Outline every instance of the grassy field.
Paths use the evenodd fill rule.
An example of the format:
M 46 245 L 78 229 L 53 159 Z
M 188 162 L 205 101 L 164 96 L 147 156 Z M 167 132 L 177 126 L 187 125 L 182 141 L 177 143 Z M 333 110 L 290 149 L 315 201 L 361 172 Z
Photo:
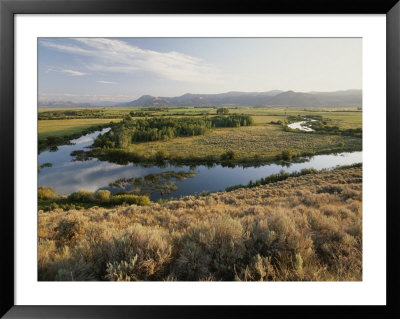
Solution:
M 277 156 L 284 150 L 290 150 L 294 153 L 311 152 L 320 153 L 332 151 L 344 151 L 361 150 L 362 142 L 359 138 L 345 136 L 323 135 L 293 132 L 286 132 L 278 125 L 267 124 L 262 126 L 255 126 L 235 128 L 226 128 L 216 129 L 208 134 L 199 136 L 178 138 L 167 141 L 159 141 L 143 143 L 136 143 L 130 146 L 130 150 L 148 157 L 153 156 L 159 151 L 163 151 L 171 157 L 175 158 L 188 156 L 204 158 L 211 155 L 219 157 L 227 151 L 232 150 L 236 153 L 238 162 L 242 159 L 258 157 L 260 159 L 271 159 Z M 340 141 L 344 143 L 344 147 L 339 145 Z
M 362 281 L 362 168 L 346 168 L 289 178 L 283 181 L 262 186 L 212 194 L 198 197 L 190 196 L 180 200 L 146 206 L 124 206 L 65 211 L 58 209 L 48 212 L 38 211 L 38 280 L 43 281 L 83 281 L 88 280 L 131 281 L 141 280 L 152 281 L 235 281 Z
M 69 120 L 46 120 L 38 121 L 38 136 L 39 140 L 43 140 L 50 136 L 60 136 L 69 135 L 80 132 L 87 128 L 101 124 L 109 123 L 112 120 L 108 119 L 71 119 Z M 116 122 L 115 118 L 113 121 Z

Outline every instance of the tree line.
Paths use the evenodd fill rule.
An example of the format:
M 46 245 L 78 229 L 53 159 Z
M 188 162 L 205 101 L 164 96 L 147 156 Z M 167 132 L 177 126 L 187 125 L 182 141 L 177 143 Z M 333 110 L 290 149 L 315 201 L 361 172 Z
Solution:
M 94 147 L 107 148 L 122 148 L 127 147 L 132 143 L 139 142 L 160 141 L 164 141 L 179 137 L 185 137 L 202 135 L 213 128 L 249 126 L 255 123 L 250 115 L 234 115 L 196 118 L 192 117 L 178 118 L 164 118 L 160 117 L 154 118 L 138 119 L 134 120 L 131 116 L 127 115 L 121 122 L 113 125 L 111 130 L 107 133 L 98 137 L 94 143 Z

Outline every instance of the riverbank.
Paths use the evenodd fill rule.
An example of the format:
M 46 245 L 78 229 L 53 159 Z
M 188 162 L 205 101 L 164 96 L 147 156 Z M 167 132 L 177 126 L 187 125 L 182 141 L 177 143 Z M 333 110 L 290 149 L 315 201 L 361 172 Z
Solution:
M 76 139 L 87 134 L 101 130 L 109 126 L 112 120 L 108 119 L 70 119 L 66 120 L 42 120 L 38 121 L 38 150 L 39 154 L 47 149 L 56 150 L 58 146 L 70 144 L 70 140 Z
M 258 187 L 238 189 L 228 193 L 222 192 L 199 197 L 189 196 L 182 199 L 143 207 L 134 205 L 111 208 L 93 208 L 86 210 L 38 212 L 38 270 L 39 280 L 105 280 L 118 281 L 141 280 L 192 280 L 297 281 L 362 281 L 362 168 L 348 168 L 328 171 L 297 177 L 291 177 L 283 181 Z

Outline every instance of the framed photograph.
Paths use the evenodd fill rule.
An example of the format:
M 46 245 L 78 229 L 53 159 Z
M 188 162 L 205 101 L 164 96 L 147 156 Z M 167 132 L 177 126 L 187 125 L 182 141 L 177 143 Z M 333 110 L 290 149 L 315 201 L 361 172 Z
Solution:
M 399 91 L 400 4 L 395 1 L 349 1 L 344 7 L 333 1 L 291 1 L 225 6 L 221 3 L 169 1 L 1 1 L 1 108 L 2 190 L 3 217 L 2 304 L 1 313 L 6 318 L 89 318 L 247 316 L 263 313 L 307 316 L 311 313 L 346 317 L 371 314 L 388 319 L 400 314 L 395 298 L 396 277 L 394 259 L 398 240 L 394 182 L 398 179 Z

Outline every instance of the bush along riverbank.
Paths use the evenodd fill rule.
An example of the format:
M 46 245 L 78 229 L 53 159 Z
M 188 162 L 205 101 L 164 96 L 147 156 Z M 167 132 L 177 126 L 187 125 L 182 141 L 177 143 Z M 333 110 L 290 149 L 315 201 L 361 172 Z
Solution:
M 112 195 L 109 190 L 99 190 L 95 192 L 91 192 L 86 190 L 80 190 L 67 195 L 56 193 L 52 187 L 46 187 L 42 186 L 38 188 L 38 210 L 48 211 L 60 208 L 64 210 L 88 208 L 95 206 L 107 207 L 111 207 L 124 204 L 129 205 L 135 204 L 141 206 L 148 205 L 151 203 L 149 197 L 145 195 L 138 195 L 126 193 L 119 193 Z

